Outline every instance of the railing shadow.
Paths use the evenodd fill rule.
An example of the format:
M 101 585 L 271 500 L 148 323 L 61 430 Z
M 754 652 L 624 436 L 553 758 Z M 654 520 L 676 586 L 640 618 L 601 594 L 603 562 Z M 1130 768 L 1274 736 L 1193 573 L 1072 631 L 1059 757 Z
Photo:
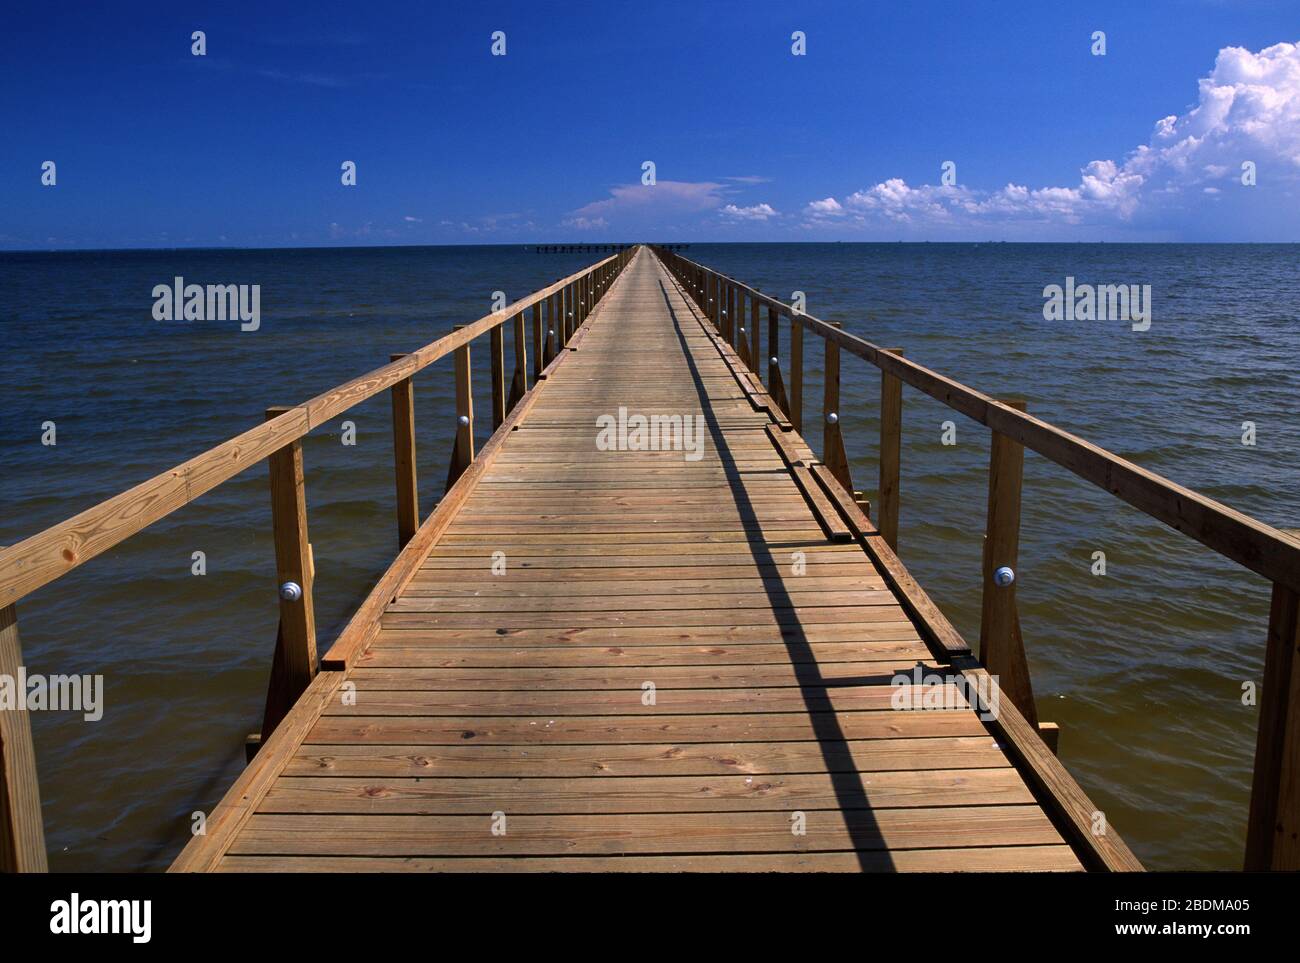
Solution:
M 763 579 L 763 585 L 784 643 L 796 669 L 798 686 L 847 831 L 862 869 L 880 869 L 882 858 L 890 869 L 894 865 L 874 816 L 862 779 L 853 762 L 852 750 L 830 698 L 830 690 L 843 687 L 844 682 L 827 683 L 822 674 L 793 602 L 781 579 Z M 726 442 L 680 321 L 661 277 L 659 286 L 701 401 L 701 408 L 738 509 L 756 520 L 759 514 L 742 482 L 741 472 Z M 771 565 L 780 573 L 782 564 L 772 552 L 772 546 L 753 527 L 745 526 L 746 540 L 752 557 L 760 565 Z

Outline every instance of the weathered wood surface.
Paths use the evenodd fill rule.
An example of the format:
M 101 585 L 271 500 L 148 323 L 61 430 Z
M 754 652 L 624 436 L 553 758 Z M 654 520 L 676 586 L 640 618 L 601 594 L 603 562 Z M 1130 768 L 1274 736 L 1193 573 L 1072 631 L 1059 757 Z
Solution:
M 759 385 L 738 379 L 735 354 L 649 251 L 641 250 L 485 450 L 492 457 L 457 486 L 437 527 L 432 515 L 404 552 L 420 551 L 420 563 L 389 585 L 376 631 L 334 658 L 219 808 L 220 840 L 193 842 L 174 868 L 233 871 L 408 870 L 1078 870 L 1081 855 L 992 724 L 981 720 L 950 681 L 962 673 L 938 663 L 930 636 L 896 586 L 907 583 L 896 559 L 878 568 L 880 537 L 820 467 L 801 438 L 787 430 L 785 451 L 807 473 L 802 488 L 767 430 L 776 418 Z M 597 419 L 622 408 L 629 414 L 703 416 L 700 453 L 599 449 Z M 893 675 L 920 666 L 951 680 L 926 691 L 947 695 L 946 708 L 896 709 Z M 818 513 L 837 518 L 834 538 L 829 538 Z

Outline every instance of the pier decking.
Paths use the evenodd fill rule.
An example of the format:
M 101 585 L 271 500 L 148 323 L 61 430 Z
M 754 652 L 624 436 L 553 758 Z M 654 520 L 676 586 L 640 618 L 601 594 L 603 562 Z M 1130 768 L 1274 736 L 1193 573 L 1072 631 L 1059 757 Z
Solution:
M 264 423 L 0 552 L 0 676 L 22 666 L 16 603 L 256 464 L 268 461 L 280 620 L 261 734 L 250 738 L 250 763 L 172 865 L 173 871 L 1140 870 L 1142 865 L 1056 757 L 1056 726 L 1038 719 L 1016 604 L 1022 460 L 1031 450 L 1272 582 L 1245 864 L 1248 869 L 1300 868 L 1300 541 L 1026 413 L 1023 402 L 997 400 L 665 248 L 630 247 L 295 407 L 268 409 Z M 897 556 L 903 386 L 930 396 L 991 431 L 978 657 Z M 302 437 L 384 391 L 392 402 L 399 553 L 326 652 L 318 657 Z M 27 709 L 0 711 L 0 870 L 45 870 L 43 820 Z M 443 358 L 454 362 L 456 435 L 443 498 L 420 519 L 413 378 Z M 838 417 L 840 352 L 876 366 L 881 378 L 877 505 L 855 492 Z M 821 339 L 820 455 L 803 439 L 805 335 Z M 475 452 L 471 344 L 486 339 L 493 435 Z M 514 374 L 506 371 L 506 333 L 513 335 Z
M 891 676 L 920 666 L 942 671 L 893 592 L 858 543 L 830 540 L 768 432 L 771 414 L 755 409 L 727 359 L 735 357 L 649 252 L 642 251 L 578 333 L 414 577 L 387 607 L 377 636 L 332 692 L 316 695 L 317 718 L 301 720 L 297 744 L 214 865 L 217 870 L 633 870 L 1080 869 L 1081 865 L 993 734 L 970 707 L 934 711 L 891 709 Z M 700 460 L 681 450 L 597 450 L 597 418 L 627 413 L 703 416 Z M 793 453 L 812 462 L 812 451 L 791 432 Z

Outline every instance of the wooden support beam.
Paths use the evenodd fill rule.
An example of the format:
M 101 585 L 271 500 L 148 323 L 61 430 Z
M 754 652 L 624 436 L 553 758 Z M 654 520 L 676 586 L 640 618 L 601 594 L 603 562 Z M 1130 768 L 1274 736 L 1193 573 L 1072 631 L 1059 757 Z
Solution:
M 769 338 L 768 356 L 768 391 L 788 421 L 790 417 L 790 406 L 781 372 L 779 354 L 779 313 L 769 305 L 768 312 Z
M 794 430 L 802 435 L 803 365 L 803 326 L 799 318 L 792 316 L 790 340 L 791 344 L 789 404 L 788 415 Z
M 12 708 L 0 709 L 0 872 L 47 872 L 48 868 L 34 747 L 29 716 L 25 699 L 26 691 L 18 692 L 19 704 Z M 15 604 L 0 608 L 0 675 L 16 680 L 23 664 Z
M 524 314 L 521 312 L 515 316 L 513 324 L 514 332 L 514 353 L 515 365 L 509 394 L 506 406 L 507 411 L 512 410 L 522 396 L 527 390 L 528 379 L 527 362 L 527 341 Z
M 492 427 L 494 431 L 504 420 L 506 412 L 506 397 L 504 363 L 504 323 L 492 328 L 489 335 L 492 412 Z
M 394 384 L 391 390 L 397 515 L 399 535 L 399 549 L 408 542 L 419 526 L 417 467 L 415 443 L 415 424 L 413 386 L 412 379 L 408 378 Z M 390 360 L 395 361 L 406 355 L 394 353 Z
M 545 341 L 545 362 L 543 369 L 553 361 L 558 350 L 558 341 L 562 329 L 561 325 L 562 309 L 562 294 L 558 292 L 548 300 L 548 312 L 547 316 L 548 328 L 544 335 Z M 541 379 L 541 371 L 537 371 L 537 379 Z
M 304 474 L 301 441 L 296 439 L 268 456 L 277 589 L 279 596 L 279 627 L 261 734 L 264 744 L 295 702 L 309 686 L 317 671 L 316 633 L 313 590 L 314 572 L 308 535 Z M 265 416 L 268 421 L 285 413 L 290 408 L 277 406 L 266 409 Z M 288 583 L 295 583 L 300 590 L 296 599 L 281 589 Z
M 882 370 L 880 414 L 879 470 L 878 512 L 877 524 L 882 537 L 892 550 L 897 551 L 899 528 L 899 509 L 901 460 L 902 382 L 896 377 Z M 887 349 L 891 354 L 902 355 L 903 349 Z
M 750 368 L 754 373 L 756 381 L 761 381 L 760 373 L 764 367 L 761 361 L 760 328 L 760 304 L 756 298 L 750 300 L 750 319 L 749 323 L 750 343 L 749 350 L 750 362 Z
M 473 411 L 470 346 L 466 344 L 456 350 L 454 357 L 454 372 L 456 407 L 456 439 L 450 462 L 446 488 L 450 490 L 456 481 L 474 460 Z
M 980 658 L 989 673 L 998 678 L 1002 693 L 1011 699 L 1029 724 L 1037 729 L 1037 716 L 1016 605 L 1018 551 L 1024 446 L 994 431 L 991 446 L 987 523 L 983 554 L 983 588 L 980 641 Z M 1004 585 L 997 584 L 995 573 L 1002 568 L 1010 568 L 1014 581 Z M 1018 411 L 1025 411 L 1025 401 L 1003 400 Z
M 533 347 L 533 376 L 534 382 L 545 365 L 544 350 L 545 331 L 542 312 L 542 302 L 536 302 L 532 307 Z
M 1262 684 L 1259 688 L 1259 718 L 1244 867 L 1246 871 L 1300 870 L 1300 592 L 1275 582 L 1272 595 Z
M 853 491 L 847 459 L 842 437 L 840 403 L 840 357 L 838 345 L 826 340 L 825 345 L 822 461 L 846 491 Z M 841 323 L 832 322 L 837 328 Z

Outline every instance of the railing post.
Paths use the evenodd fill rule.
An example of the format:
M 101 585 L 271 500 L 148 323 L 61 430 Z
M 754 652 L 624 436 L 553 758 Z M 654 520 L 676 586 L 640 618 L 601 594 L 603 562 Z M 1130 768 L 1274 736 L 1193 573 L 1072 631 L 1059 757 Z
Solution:
M 1002 694 L 1009 697 L 1032 727 L 1037 729 L 1038 723 L 1016 604 L 1016 590 L 1023 468 L 1023 448 L 1021 444 L 995 431 L 992 435 L 986 532 L 983 550 L 983 587 L 980 640 L 980 658 L 991 675 L 997 678 Z M 1025 402 L 1018 400 L 1003 400 L 1005 404 L 1019 411 L 1025 411 Z
M 792 319 L 790 340 L 791 344 L 791 355 L 790 364 L 791 378 L 789 398 L 790 408 L 788 413 L 794 430 L 802 435 L 803 365 L 803 327 L 796 314 L 792 314 Z
M 545 340 L 545 361 L 548 365 L 555 358 L 558 348 L 557 342 L 561 332 L 562 296 L 562 291 L 556 291 L 548 300 L 547 316 L 548 328 L 544 336 Z M 540 377 L 540 370 L 537 375 Z
M 450 461 L 446 487 L 449 491 L 460 476 L 474 460 L 473 415 L 470 345 L 467 343 L 454 351 L 454 373 L 457 423 L 455 444 Z M 465 325 L 454 325 L 453 331 L 461 330 Z
M 395 383 L 391 390 L 397 513 L 399 536 L 399 547 L 404 547 L 414 535 L 419 526 L 417 468 L 415 442 L 413 382 L 410 377 Z M 396 361 L 407 355 L 394 353 L 389 360 Z
M 840 427 L 840 346 L 828 338 L 824 338 L 824 374 L 823 435 L 822 461 L 846 492 L 852 493 L 853 489 Z M 843 327 L 840 322 L 828 322 L 835 328 Z
M 34 748 L 25 691 L 16 693 L 18 700 L 12 708 L 0 709 L 0 872 L 48 872 L 48 867 Z M 23 664 L 15 604 L 0 608 L 0 675 L 16 681 Z
M 750 368 L 761 383 L 761 372 L 763 368 L 760 362 L 761 357 L 760 350 L 760 307 L 758 299 L 751 297 L 750 327 Z
M 492 426 L 494 431 L 501 425 L 505 418 L 506 406 L 504 363 L 504 342 L 503 321 L 490 328 L 489 336 L 492 410 Z
M 1274 582 L 1270 610 L 1263 679 L 1260 694 L 1258 730 L 1247 833 L 1244 870 L 1252 871 L 1300 869 L 1300 593 L 1285 585 Z
M 543 327 L 543 319 L 542 315 L 543 305 L 542 301 L 537 301 L 532 308 L 533 342 L 533 377 L 535 383 L 545 365 L 544 354 L 544 341 L 545 331 Z
M 317 671 L 316 632 L 314 617 L 314 564 L 309 543 L 301 440 L 296 439 L 270 455 L 268 461 L 272 502 L 272 521 L 276 567 L 276 583 L 279 588 L 279 627 L 260 740 L 264 744 L 300 695 L 308 688 Z M 268 421 L 292 409 L 282 405 L 266 409 L 265 417 Z
M 727 282 L 727 341 L 734 349 L 737 345 L 737 333 L 739 326 L 737 316 L 738 292 L 735 285 Z
M 528 389 L 527 350 L 527 341 L 524 315 L 522 311 L 514 317 L 514 346 L 515 364 L 510 393 L 507 404 L 507 410 L 512 410 Z M 536 311 L 536 304 L 533 305 L 534 311 Z
M 768 305 L 768 326 L 769 330 L 768 349 L 768 389 L 779 407 L 789 419 L 789 403 L 781 373 L 779 358 L 779 313 L 776 307 Z
M 879 459 L 878 529 L 885 542 L 896 551 L 898 546 L 901 453 L 902 399 L 902 383 L 900 379 L 882 370 L 881 387 Z M 904 352 L 901 348 L 884 350 L 900 357 Z

